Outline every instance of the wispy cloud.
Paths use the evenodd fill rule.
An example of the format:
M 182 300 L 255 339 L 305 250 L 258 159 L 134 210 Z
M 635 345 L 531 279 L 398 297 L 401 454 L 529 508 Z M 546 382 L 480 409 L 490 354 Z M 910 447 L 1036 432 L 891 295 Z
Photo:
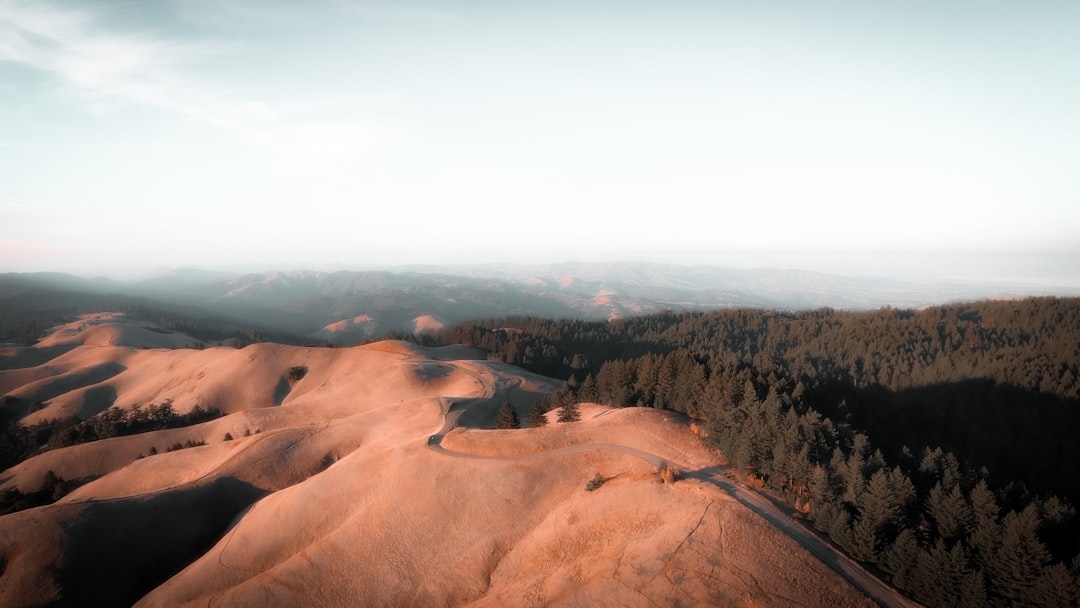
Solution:
M 60 9 L 41 2 L 24 2 L 13 0 L 0 5 L 0 60 L 24 64 L 57 76 L 91 110 L 114 104 L 132 103 L 164 109 L 204 123 L 222 126 L 238 123 L 274 120 L 274 111 L 261 102 L 234 99 L 184 78 L 180 68 L 224 50 L 221 45 L 197 41 L 172 40 L 152 34 L 111 32 L 102 22 L 102 16 L 87 9 Z
M 107 22 L 108 15 L 90 8 L 61 8 L 43 1 L 0 0 L 0 62 L 14 62 L 50 73 L 62 83 L 62 91 L 86 112 L 107 113 L 132 105 L 157 108 L 205 125 L 227 130 L 273 153 L 307 157 L 346 158 L 358 152 L 369 156 L 373 137 L 372 128 L 354 121 L 327 124 L 308 111 L 336 103 L 349 104 L 386 98 L 377 96 L 344 95 L 344 101 L 299 99 L 280 103 L 248 95 L 234 89 L 217 86 L 199 74 L 206 64 L 241 47 L 238 42 L 223 43 L 213 40 L 187 40 L 156 33 L 120 31 Z M 302 122 L 305 116 L 315 119 L 315 123 Z

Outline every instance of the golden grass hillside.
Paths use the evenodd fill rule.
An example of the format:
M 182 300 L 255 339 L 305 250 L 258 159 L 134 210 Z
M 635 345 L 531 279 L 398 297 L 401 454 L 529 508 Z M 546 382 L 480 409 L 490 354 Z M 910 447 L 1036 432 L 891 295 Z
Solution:
M 0 517 L 0 605 L 277 606 L 871 606 L 869 600 L 790 539 L 701 477 L 661 483 L 655 468 L 661 460 L 698 472 L 724 465 L 702 447 L 683 419 L 664 412 L 582 405 L 583 421 L 522 430 L 489 430 L 499 405 L 510 400 L 523 420 L 531 402 L 558 386 L 554 381 L 484 360 L 481 352 L 463 347 L 426 349 L 397 341 L 346 349 L 316 349 L 263 344 L 195 350 L 135 349 L 89 337 L 83 342 L 39 353 L 5 353 L 33 365 L 0 370 L 5 395 L 44 400 L 45 408 L 24 417 L 25 423 L 56 415 L 170 400 L 180 412 L 199 406 L 220 408 L 227 415 L 198 425 L 114 438 L 45 452 L 0 473 L 0 489 L 36 490 L 47 472 L 87 482 L 58 502 Z M 147 457 L 149 449 L 189 440 L 208 444 Z M 88 405 L 87 390 L 108 386 L 109 399 Z M 306 369 L 301 379 L 286 377 L 292 367 Z M 598 475 L 602 484 L 586 489 Z

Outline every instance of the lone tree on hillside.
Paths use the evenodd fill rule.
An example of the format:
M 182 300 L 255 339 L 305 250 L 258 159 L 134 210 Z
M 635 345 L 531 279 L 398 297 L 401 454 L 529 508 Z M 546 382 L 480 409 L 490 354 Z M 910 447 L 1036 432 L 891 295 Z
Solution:
M 581 414 L 577 402 L 572 402 L 565 404 L 561 409 L 558 418 L 558 422 L 562 423 L 569 422 L 575 422 L 581 420 Z
M 520 422 L 513 406 L 508 402 L 504 402 L 498 413 L 496 423 L 496 428 L 501 429 L 516 429 L 520 428 Z
M 543 400 L 537 401 L 531 406 L 528 419 L 528 423 L 530 427 L 536 427 L 545 426 L 548 422 L 546 416 L 547 409 Z

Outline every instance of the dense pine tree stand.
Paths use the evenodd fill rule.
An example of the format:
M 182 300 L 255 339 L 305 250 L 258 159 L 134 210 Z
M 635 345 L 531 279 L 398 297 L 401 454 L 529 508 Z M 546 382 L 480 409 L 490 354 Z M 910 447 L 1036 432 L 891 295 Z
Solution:
M 906 594 L 930 606 L 1063 606 L 1080 604 L 1080 526 L 1073 506 L 1080 496 L 1080 330 L 1080 299 L 1036 298 L 1019 301 L 960 304 L 915 311 L 884 308 L 873 312 L 729 310 L 710 313 L 662 314 L 600 323 L 516 318 L 455 326 L 431 340 L 482 346 L 494 358 L 572 381 L 530 410 L 529 425 L 539 425 L 543 412 L 560 407 L 560 423 L 579 401 L 670 409 L 688 414 L 705 428 L 707 442 L 720 449 L 741 473 L 764 480 L 767 490 L 785 499 L 850 556 L 876 567 Z

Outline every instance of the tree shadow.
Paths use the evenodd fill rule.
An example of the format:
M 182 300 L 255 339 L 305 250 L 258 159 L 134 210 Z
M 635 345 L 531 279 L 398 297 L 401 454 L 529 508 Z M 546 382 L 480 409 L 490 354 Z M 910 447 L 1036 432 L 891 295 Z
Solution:
M 26 346 L 12 347 L 0 354 L 0 371 L 36 367 L 44 364 L 74 349 L 78 345 L 63 345 L 48 347 Z
M 456 369 L 453 366 L 430 360 L 426 360 L 415 368 L 415 376 L 422 381 L 429 381 L 448 376 Z
M 979 378 L 893 391 L 880 386 L 858 387 L 846 380 L 826 384 L 807 393 L 807 400 L 817 409 L 837 422 L 846 422 L 869 436 L 873 445 L 880 448 L 890 462 L 898 463 L 918 458 L 924 449 L 937 447 L 976 467 L 985 466 L 996 485 L 1021 479 L 1029 489 L 1038 493 L 1054 493 L 1080 504 L 1080 442 L 1076 441 L 1076 433 L 1080 426 L 1080 401 Z
M 269 492 L 235 478 L 220 478 L 208 484 L 187 487 L 146 496 L 94 502 L 55 505 L 47 509 L 67 508 L 77 512 L 62 520 L 67 549 L 66 557 L 56 574 L 63 596 L 58 605 L 129 606 L 209 550 L 232 525 L 237 515 Z
M 115 387 L 108 385 L 100 385 L 89 388 L 83 393 L 83 402 L 79 409 L 78 416 L 84 420 L 101 412 L 109 408 L 115 403 L 117 396 L 117 391 Z
M 280 406 L 291 391 L 292 387 L 286 378 L 282 376 L 275 387 L 272 398 L 274 406 Z
M 455 426 L 467 428 L 493 428 L 500 402 L 493 398 L 471 398 L 467 399 L 457 399 L 453 401 L 447 413 L 456 413 Z
M 731 465 L 712 465 L 700 469 L 684 471 L 683 475 L 688 478 L 692 478 L 704 480 L 710 480 L 715 476 L 726 470 L 730 469 Z
M 21 396 L 22 401 L 30 403 L 46 402 L 70 392 L 102 383 L 127 370 L 127 367 L 117 362 L 109 361 L 48 378 L 43 382 L 36 384 L 33 390 Z

